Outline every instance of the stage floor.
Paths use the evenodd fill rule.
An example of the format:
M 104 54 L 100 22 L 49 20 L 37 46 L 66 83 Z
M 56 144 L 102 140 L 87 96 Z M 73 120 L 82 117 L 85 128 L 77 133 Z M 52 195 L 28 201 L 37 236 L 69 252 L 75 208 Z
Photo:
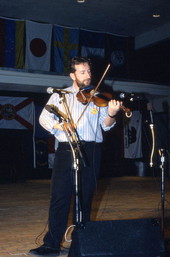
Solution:
M 30 249 L 35 248 L 42 243 L 42 239 L 47 227 L 47 218 L 50 193 L 50 180 L 31 180 L 21 183 L 12 183 L 0 184 L 0 253 L 0 257 L 23 256 L 30 256 L 28 253 Z M 102 178 L 99 180 L 93 203 L 92 221 L 115 220 L 146 219 L 154 218 L 161 219 L 162 217 L 162 190 L 161 178 L 157 177 L 129 177 Z M 164 194 L 165 198 L 164 203 L 165 206 L 164 211 L 164 235 L 166 239 L 170 238 L 170 179 L 166 177 L 164 186 L 165 186 Z M 65 241 L 63 251 L 60 256 L 67 256 L 70 243 Z M 70 211 L 69 225 L 71 225 L 71 213 Z M 70 237 L 70 233 L 68 233 L 67 238 L 69 242 Z

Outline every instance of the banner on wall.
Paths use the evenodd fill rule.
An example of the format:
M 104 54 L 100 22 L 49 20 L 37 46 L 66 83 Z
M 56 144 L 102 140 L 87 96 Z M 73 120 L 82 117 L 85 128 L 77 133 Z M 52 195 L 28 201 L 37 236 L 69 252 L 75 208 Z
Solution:
M 50 71 L 51 57 L 51 47 L 52 29 L 52 25 L 50 24 L 46 24 L 29 21 L 26 21 L 26 49 L 25 68 L 28 69 L 33 70 Z
M 81 56 L 88 57 L 92 58 L 93 57 L 104 59 L 105 53 L 105 48 L 104 50 L 105 44 L 105 35 L 104 33 L 94 32 L 80 29 L 80 46 Z
M 142 127 L 141 129 L 142 123 L 142 114 L 138 111 L 134 111 L 133 110 L 132 115 L 128 120 L 127 119 L 125 124 L 124 122 L 124 158 L 128 158 L 132 159 L 141 158 L 143 157 L 142 150 L 142 144 L 141 140 L 142 136 Z
M 1 67 L 14 68 L 18 68 L 22 69 L 24 66 L 24 28 L 25 22 L 21 20 L 16 20 L 10 19 L 0 18 L 0 65 Z
M 78 55 L 79 34 L 79 29 L 73 28 L 69 28 L 58 26 L 55 25 L 53 29 L 54 37 L 54 71 L 61 73 L 68 73 L 68 68 L 69 60 L 74 57 Z
M 0 129 L 29 129 L 33 130 L 34 122 L 34 104 L 32 99 L 23 97 L 11 97 L 4 96 L 0 97 Z
M 93 78 L 97 81 L 94 83 L 98 83 L 97 82 L 101 76 L 101 75 L 104 71 L 106 63 L 105 65 L 105 35 L 104 33 L 94 32 L 80 29 L 80 50 L 81 56 L 90 58 L 91 62 L 92 60 Z
M 110 34 L 106 34 L 105 47 L 106 51 L 105 52 L 105 58 L 107 61 L 107 62 L 111 64 L 111 66 L 109 74 L 112 77 L 127 77 L 128 74 L 129 64 L 130 66 L 129 61 L 130 52 L 132 48 L 132 43 L 133 45 L 132 39 L 129 37 L 118 36 Z
M 54 71 L 61 74 L 68 74 L 68 65 L 71 58 L 78 55 L 91 58 L 94 70 L 93 73 L 95 78 L 99 77 L 100 78 L 108 64 L 111 64 L 106 76 L 117 78 L 125 78 L 129 77 L 130 67 L 131 66 L 130 61 L 134 47 L 134 41 L 132 37 L 128 37 L 99 32 L 76 28 L 71 28 L 55 25 L 36 22 L 4 18 L 0 18 L 0 67 L 18 68 L 22 69 L 24 68 L 33 71 L 43 71 L 47 72 Z

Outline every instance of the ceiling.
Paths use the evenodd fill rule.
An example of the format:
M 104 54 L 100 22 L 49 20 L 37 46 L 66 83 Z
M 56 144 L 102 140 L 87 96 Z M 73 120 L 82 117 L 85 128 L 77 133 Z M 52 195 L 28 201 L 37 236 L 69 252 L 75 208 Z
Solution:
M 116 34 L 136 37 L 148 31 L 153 30 L 170 22 L 170 0 L 93 0 L 85 0 L 85 3 L 77 3 L 77 0 L 0 0 L 0 16 L 7 17 L 31 20 L 41 22 L 66 26 L 82 28 L 90 30 L 107 32 Z M 160 18 L 153 18 L 152 13 L 160 13 Z

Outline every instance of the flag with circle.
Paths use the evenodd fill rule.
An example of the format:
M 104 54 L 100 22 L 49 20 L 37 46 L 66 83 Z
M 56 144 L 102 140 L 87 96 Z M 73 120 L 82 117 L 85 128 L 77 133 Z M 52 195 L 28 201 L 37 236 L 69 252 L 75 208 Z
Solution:
M 26 50 L 25 67 L 26 69 L 31 70 L 50 71 L 51 53 L 51 45 L 52 29 L 52 25 L 50 24 L 46 24 L 29 21 L 26 21 Z
M 19 97 L 13 97 L 3 96 L 1 97 L 0 98 L 0 129 L 28 129 L 33 130 L 34 122 L 34 106 L 33 101 L 31 98 Z
M 130 66 L 130 56 L 132 55 L 133 47 L 133 38 L 124 36 L 120 36 L 109 34 L 106 35 L 105 46 L 105 58 L 107 62 L 111 64 L 108 74 L 110 77 L 119 78 L 127 78 L 129 74 Z

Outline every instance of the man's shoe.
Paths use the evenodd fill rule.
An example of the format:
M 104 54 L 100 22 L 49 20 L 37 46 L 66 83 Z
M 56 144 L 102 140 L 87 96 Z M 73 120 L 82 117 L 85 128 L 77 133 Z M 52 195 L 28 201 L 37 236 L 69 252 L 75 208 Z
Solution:
M 60 253 L 60 249 L 48 247 L 48 246 L 43 245 L 37 248 L 33 249 L 32 248 L 29 252 L 29 254 L 33 255 L 37 255 L 41 256 L 45 255 L 52 256 L 58 256 Z

